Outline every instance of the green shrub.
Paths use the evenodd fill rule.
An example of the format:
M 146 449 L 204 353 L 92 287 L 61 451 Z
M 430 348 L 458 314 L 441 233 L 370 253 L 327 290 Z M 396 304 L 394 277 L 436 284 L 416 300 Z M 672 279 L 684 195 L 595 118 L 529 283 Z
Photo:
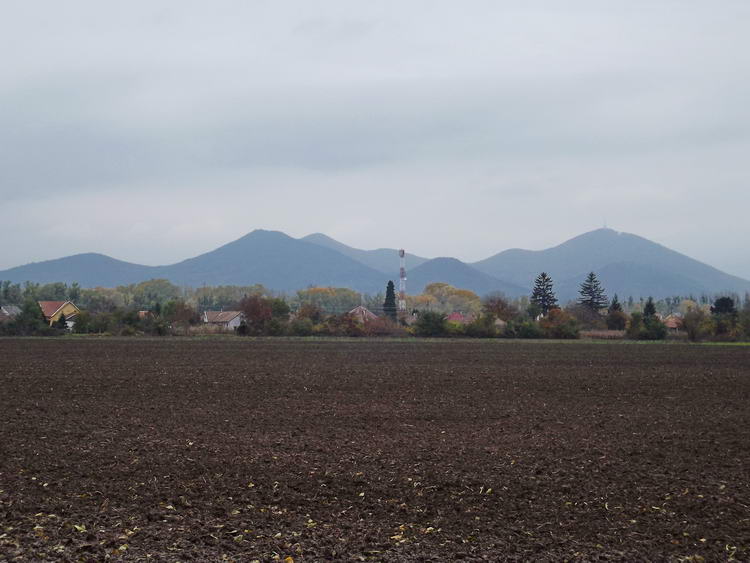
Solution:
M 413 326 L 414 334 L 418 336 L 432 337 L 445 336 L 448 330 L 446 316 L 441 313 L 430 311 L 425 311 L 420 313 L 416 321 Z
M 640 339 L 645 340 L 663 340 L 667 337 L 668 330 L 665 324 L 655 316 L 644 319 L 644 329 L 641 334 Z
M 458 322 L 454 322 L 448 321 L 446 324 L 446 328 L 445 335 L 451 337 L 460 337 L 466 335 L 466 328 L 464 324 Z
M 264 331 L 266 335 L 271 336 L 283 336 L 286 332 L 286 323 L 279 318 L 272 318 L 267 321 L 264 327 Z
M 643 319 L 642 313 L 638 312 L 634 312 L 631 317 L 626 330 L 626 335 L 629 339 L 638 340 L 640 335 L 644 328 Z
M 544 336 L 539 324 L 534 321 L 526 320 L 515 325 L 515 336 L 524 339 L 538 339 Z
M 607 328 L 610 330 L 625 330 L 627 326 L 628 320 L 627 314 L 622 311 L 618 310 L 611 310 L 607 315 L 605 319 Z
M 288 334 L 292 336 L 309 336 L 313 335 L 313 322 L 310 318 L 304 317 L 306 318 L 298 318 L 294 320 L 289 324 L 288 329 Z
M 636 312 L 632 314 L 630 322 L 627 329 L 627 337 L 636 340 L 662 340 L 666 338 L 668 330 L 665 324 L 654 315 L 649 315 L 645 316 L 640 313 Z
M 497 329 L 495 325 L 495 316 L 492 314 L 485 314 L 477 317 L 472 322 L 465 326 L 464 332 L 466 336 L 477 338 L 493 338 L 497 336 Z

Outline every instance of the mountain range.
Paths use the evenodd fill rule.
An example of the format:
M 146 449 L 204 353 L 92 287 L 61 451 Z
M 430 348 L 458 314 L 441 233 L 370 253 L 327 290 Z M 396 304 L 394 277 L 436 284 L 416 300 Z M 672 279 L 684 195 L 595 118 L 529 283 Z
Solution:
M 111 287 L 162 277 L 182 286 L 261 284 L 276 291 L 290 292 L 310 286 L 347 287 L 370 294 L 383 292 L 388 280 L 397 280 L 399 268 L 398 250 L 394 249 L 363 250 L 351 247 L 318 232 L 297 240 L 279 231 L 256 230 L 236 240 L 204 254 L 171 265 L 147 266 L 122 261 L 100 254 L 88 253 L 24 265 L 0 272 L 0 279 L 15 282 L 77 282 L 83 287 Z M 543 270 L 552 276 L 558 298 L 564 302 L 576 297 L 580 283 L 588 272 L 595 271 L 610 296 L 615 293 L 622 297 L 693 295 L 727 292 L 742 293 L 750 291 L 750 281 L 731 275 L 639 236 L 607 229 L 599 229 L 581 235 L 554 247 L 540 251 L 509 249 L 474 263 L 465 263 L 454 258 L 442 257 L 430 259 L 407 254 L 408 278 L 407 287 L 410 294 L 420 293 L 429 282 L 444 282 L 482 295 L 498 290 L 512 297 L 529 294 L 534 278 Z

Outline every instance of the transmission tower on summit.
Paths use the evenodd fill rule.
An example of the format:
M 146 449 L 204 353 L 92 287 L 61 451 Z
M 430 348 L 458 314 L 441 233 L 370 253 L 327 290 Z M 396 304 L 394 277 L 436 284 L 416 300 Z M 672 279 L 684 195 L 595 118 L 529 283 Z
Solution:
M 400 319 L 404 319 L 406 315 L 406 275 L 405 252 L 404 248 L 399 250 L 400 266 L 399 295 L 398 302 L 398 315 Z

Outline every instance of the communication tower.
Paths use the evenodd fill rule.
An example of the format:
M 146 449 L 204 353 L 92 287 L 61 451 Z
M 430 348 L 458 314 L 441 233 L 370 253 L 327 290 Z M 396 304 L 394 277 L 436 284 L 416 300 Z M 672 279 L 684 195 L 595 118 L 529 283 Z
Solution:
M 399 295 L 398 302 L 398 315 L 402 320 L 406 315 L 406 275 L 405 252 L 404 248 L 399 250 L 400 266 Z

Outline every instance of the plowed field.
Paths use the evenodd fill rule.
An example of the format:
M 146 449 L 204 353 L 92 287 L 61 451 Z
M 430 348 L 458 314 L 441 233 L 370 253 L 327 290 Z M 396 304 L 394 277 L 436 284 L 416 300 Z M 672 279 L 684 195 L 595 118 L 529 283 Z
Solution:
M 750 347 L 473 341 L 300 341 L 229 338 L 216 340 L 165 339 L 161 340 L 0 340 L 0 560 L 222 560 L 352 561 L 549 560 L 750 560 Z

